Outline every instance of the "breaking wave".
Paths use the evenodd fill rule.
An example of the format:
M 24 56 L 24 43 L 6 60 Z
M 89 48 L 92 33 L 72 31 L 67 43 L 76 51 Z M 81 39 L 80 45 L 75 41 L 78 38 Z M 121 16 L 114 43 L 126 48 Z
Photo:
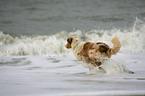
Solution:
M 128 30 L 123 29 L 101 30 L 92 30 L 87 32 L 83 32 L 79 30 L 75 32 L 67 32 L 63 31 L 59 33 L 52 35 L 26 36 L 14 36 L 7 34 L 2 33 L 4 32 L 0 32 L 0 57 L 15 56 L 58 56 L 70 56 L 72 55 L 72 51 L 65 48 L 66 40 L 68 36 L 72 36 L 72 35 L 77 37 L 84 41 L 88 41 L 93 42 L 102 41 L 110 45 L 111 48 L 113 46 L 110 40 L 113 35 L 117 35 L 117 36 L 121 42 L 122 46 L 120 51 L 118 52 L 125 53 L 137 53 L 135 54 L 145 53 L 145 24 L 143 21 L 139 20 L 136 17 L 136 20 L 134 24 L 132 29 Z

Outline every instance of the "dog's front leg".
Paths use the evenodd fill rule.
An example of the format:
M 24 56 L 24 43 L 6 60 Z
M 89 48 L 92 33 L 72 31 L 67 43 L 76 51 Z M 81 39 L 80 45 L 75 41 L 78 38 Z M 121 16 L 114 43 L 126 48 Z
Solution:
M 88 63 L 89 63 L 89 57 L 87 56 L 83 56 L 81 57 L 83 62 Z
M 96 66 L 100 66 L 102 63 L 101 62 L 97 62 L 97 61 L 92 59 L 87 56 L 82 56 L 82 61 L 86 63 L 94 65 L 96 68 Z

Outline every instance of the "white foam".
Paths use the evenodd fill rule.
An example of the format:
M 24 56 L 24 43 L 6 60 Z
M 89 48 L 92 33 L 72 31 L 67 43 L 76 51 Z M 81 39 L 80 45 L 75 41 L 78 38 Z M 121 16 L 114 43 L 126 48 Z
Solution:
M 61 32 L 50 36 L 16 36 L 14 37 L 8 34 L 4 34 L 3 32 L 0 32 L 0 48 L 1 46 L 0 53 L 0 57 L 11 56 L 26 56 L 24 55 L 31 56 L 71 56 L 73 55 L 71 50 L 67 50 L 64 45 L 66 44 L 66 40 L 68 36 L 72 36 L 72 35 L 76 36 L 81 39 L 85 41 L 89 41 L 93 42 L 102 41 L 106 43 L 111 47 L 113 46 L 110 40 L 111 39 L 113 35 L 117 35 L 117 36 L 121 42 L 122 46 L 120 51 L 118 52 L 129 53 L 145 53 L 145 24 L 144 22 L 137 19 L 136 20 L 131 30 L 127 29 L 121 30 L 122 29 L 103 30 L 93 30 L 85 33 L 79 30 L 75 32 L 71 32 L 69 33 L 65 32 Z
M 70 50 L 67 50 L 64 46 L 66 42 L 67 41 L 63 38 L 58 38 L 58 36 L 57 35 L 47 36 L 42 36 L 26 37 L 28 36 L 15 37 L 15 38 L 9 35 L 6 35 L 1 32 L 0 34 L 1 40 L 0 47 L 1 45 L 0 53 L 1 51 L 0 57 L 7 56 L 26 56 L 24 55 L 34 56 L 38 55 L 45 56 L 43 55 L 48 56 L 64 55 L 66 54 L 67 56 L 67 53 L 70 54 L 72 53 L 68 51 Z M 6 39 L 3 39 L 4 38 Z

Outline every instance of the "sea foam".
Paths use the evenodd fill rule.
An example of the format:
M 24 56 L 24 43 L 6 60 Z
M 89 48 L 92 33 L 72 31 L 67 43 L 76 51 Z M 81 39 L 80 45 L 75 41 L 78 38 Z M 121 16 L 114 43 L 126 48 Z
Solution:
M 63 31 L 59 33 L 53 35 L 49 35 L 25 36 L 12 36 L 8 34 L 4 34 L 3 32 L 0 32 L 0 57 L 13 56 L 71 56 L 73 55 L 71 50 L 66 49 L 65 46 L 67 37 L 71 36 L 75 36 L 79 38 L 83 41 L 87 41 L 94 42 L 101 41 L 106 43 L 111 47 L 113 46 L 110 40 L 112 37 L 112 36 L 116 35 L 119 39 L 121 43 L 122 46 L 120 51 L 118 52 L 127 53 L 137 53 L 135 54 L 141 53 L 145 53 L 145 26 L 144 22 L 137 19 L 136 20 L 132 28 L 133 29 L 121 29 L 103 30 L 92 30 L 87 32 L 83 32 L 79 30 L 78 30 L 74 32 L 67 32 Z

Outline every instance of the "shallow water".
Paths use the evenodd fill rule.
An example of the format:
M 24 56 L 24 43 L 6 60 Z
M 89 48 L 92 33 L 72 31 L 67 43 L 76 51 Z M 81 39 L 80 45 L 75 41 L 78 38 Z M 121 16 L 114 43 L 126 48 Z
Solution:
M 127 54 L 119 53 L 118 55 L 114 56 L 110 59 L 116 61 L 116 66 L 120 65 L 124 65 L 128 70 L 135 72 L 135 74 L 129 74 L 129 73 L 125 71 L 119 71 L 123 69 L 123 67 L 117 70 L 116 67 L 108 66 L 108 70 L 113 72 L 105 73 L 97 70 L 95 74 L 90 74 L 88 69 L 83 67 L 82 62 L 75 59 L 75 57 L 54 57 L 40 56 L 33 56 L 13 57 L 1 58 L 0 61 L 0 86 L 1 84 L 0 89 L 1 89 L 0 94 L 3 96 L 37 96 L 35 95 L 42 96 L 57 96 L 55 95 L 62 96 L 89 96 L 92 94 L 93 96 L 102 95 L 109 95 L 107 94 L 114 95 L 112 94 L 121 95 L 135 95 L 133 94 L 140 95 L 145 95 L 145 86 L 144 88 L 145 82 L 145 74 L 144 76 L 145 70 L 144 71 L 145 67 L 144 61 L 145 55 L 141 55 Z M 117 71 L 113 71 L 115 68 L 116 70 Z
M 145 30 L 144 22 L 136 18 L 132 30 L 125 30 L 116 29 L 108 30 L 96 30 L 90 31 L 86 33 L 81 33 L 83 32 L 79 30 L 74 32 L 67 33 L 69 32 L 61 32 L 56 34 L 50 35 L 46 35 L 26 36 L 22 35 L 18 36 L 14 36 L 0 32 L 0 77 L 0 95 L 5 96 L 37 96 L 35 95 L 42 96 L 57 96 L 55 95 L 62 96 L 85 96 L 110 95 L 145 95 L 145 74 L 144 76 L 145 70 L 145 66 L 144 62 L 145 54 L 144 47 L 145 49 L 145 33 L 144 28 Z M 113 35 L 117 36 L 121 42 L 122 47 L 117 55 L 112 56 L 110 60 L 106 62 L 101 66 L 104 70 L 99 70 L 95 67 L 93 70 L 89 70 L 83 67 L 83 63 L 81 61 L 77 61 L 73 54 L 71 50 L 66 49 L 64 46 L 66 43 L 66 38 L 69 36 L 75 36 L 79 38 L 83 41 L 87 41 L 94 42 L 101 41 L 107 43 L 112 48 L 112 44 L 110 40 Z M 133 72 L 136 74 L 131 74 Z

